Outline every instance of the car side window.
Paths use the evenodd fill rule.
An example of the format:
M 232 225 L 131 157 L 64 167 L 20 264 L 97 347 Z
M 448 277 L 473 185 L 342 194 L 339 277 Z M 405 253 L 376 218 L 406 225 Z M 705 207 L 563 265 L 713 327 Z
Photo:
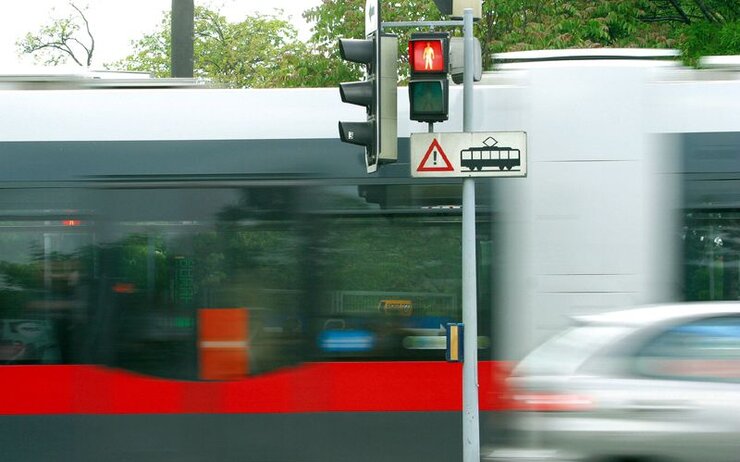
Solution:
M 732 316 L 706 319 L 676 326 L 656 336 L 639 351 L 635 359 L 636 372 L 648 376 L 674 379 L 731 382 L 740 382 L 740 317 Z

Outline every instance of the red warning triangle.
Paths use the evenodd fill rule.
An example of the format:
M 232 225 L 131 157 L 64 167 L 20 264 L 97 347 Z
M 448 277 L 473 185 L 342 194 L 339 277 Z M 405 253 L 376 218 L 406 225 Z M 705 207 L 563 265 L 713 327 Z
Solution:
M 441 146 L 436 138 L 434 138 L 421 162 L 420 163 L 417 169 L 418 172 L 431 172 L 454 171 L 454 169 Z

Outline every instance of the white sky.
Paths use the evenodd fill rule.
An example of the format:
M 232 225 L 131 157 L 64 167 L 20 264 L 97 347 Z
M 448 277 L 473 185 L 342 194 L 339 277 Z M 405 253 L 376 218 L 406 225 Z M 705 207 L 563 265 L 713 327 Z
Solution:
M 95 41 L 93 68 L 98 69 L 105 63 L 113 62 L 126 56 L 131 52 L 130 42 L 155 30 L 162 18 L 163 12 L 171 9 L 171 0 L 76 0 L 75 4 L 79 7 L 90 6 L 85 12 L 90 24 Z M 16 42 L 30 32 L 36 32 L 44 25 L 50 24 L 54 18 L 66 17 L 72 10 L 67 0 L 0 0 L 0 74 L 5 73 L 34 64 L 33 58 L 29 56 L 18 57 Z M 195 5 L 208 5 L 212 7 L 220 7 L 222 13 L 232 21 L 239 21 L 249 14 L 259 13 L 268 14 L 278 8 L 284 10 L 284 16 L 289 17 L 298 30 L 300 38 L 307 39 L 310 35 L 310 29 L 301 16 L 304 11 L 321 3 L 320 0 L 196 0 Z

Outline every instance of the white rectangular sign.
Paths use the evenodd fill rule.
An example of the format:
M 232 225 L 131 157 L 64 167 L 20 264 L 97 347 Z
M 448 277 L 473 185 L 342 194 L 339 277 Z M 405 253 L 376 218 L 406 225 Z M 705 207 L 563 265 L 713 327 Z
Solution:
M 366 37 L 375 32 L 379 29 L 379 0 L 367 0 L 365 4 L 365 35 Z
M 478 133 L 417 133 L 411 135 L 410 150 L 411 177 L 526 177 L 526 132 L 480 132 Z

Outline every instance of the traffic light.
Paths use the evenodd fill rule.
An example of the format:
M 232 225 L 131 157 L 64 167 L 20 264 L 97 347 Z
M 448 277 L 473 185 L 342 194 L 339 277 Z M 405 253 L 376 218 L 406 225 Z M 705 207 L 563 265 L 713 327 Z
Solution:
M 341 141 L 364 146 L 367 173 L 376 172 L 379 163 L 388 163 L 397 161 L 397 65 L 398 43 L 396 35 L 372 33 L 367 39 L 339 39 L 340 56 L 345 60 L 366 65 L 366 77 L 363 81 L 340 83 L 341 101 L 366 107 L 367 115 L 365 122 L 339 122 L 339 133 Z
M 473 9 L 473 17 L 480 20 L 482 13 L 482 0 L 434 0 L 434 2 L 442 14 L 450 16 L 454 18 L 462 18 L 463 16 L 464 9 L 469 8 Z
M 410 119 L 422 122 L 440 122 L 448 119 L 449 99 L 449 83 L 448 79 L 449 61 L 449 34 L 445 32 L 432 32 L 430 33 L 413 33 L 409 42 L 409 52 L 410 78 L 408 91 L 410 103 Z

